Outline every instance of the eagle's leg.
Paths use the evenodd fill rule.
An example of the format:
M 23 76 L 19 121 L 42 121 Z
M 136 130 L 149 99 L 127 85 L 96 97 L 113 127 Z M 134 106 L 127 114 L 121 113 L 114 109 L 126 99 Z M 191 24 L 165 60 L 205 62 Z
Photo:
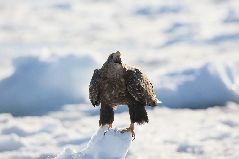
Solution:
M 112 124 L 114 120 L 114 112 L 112 107 L 107 105 L 105 105 L 102 103 L 100 111 L 100 115 L 99 126 L 103 126 L 108 125 L 108 130 L 105 131 L 104 136 L 106 132 L 111 128 L 112 128 Z
M 131 123 L 135 123 L 140 124 L 148 123 L 149 119 L 148 121 L 148 116 L 145 108 L 144 105 L 140 104 L 142 103 L 136 102 L 134 104 L 130 105 L 128 105 L 129 109 L 129 111 Z
M 131 123 L 129 128 L 124 129 L 120 132 L 124 133 L 122 132 L 129 132 L 129 130 L 132 134 L 133 140 L 135 139 L 134 124 L 135 123 L 142 124 L 146 122 L 148 122 L 148 118 L 147 113 L 145 109 L 144 105 L 142 105 L 142 104 L 138 102 L 134 102 L 133 104 L 129 104 L 128 107 L 129 107 L 129 111 Z

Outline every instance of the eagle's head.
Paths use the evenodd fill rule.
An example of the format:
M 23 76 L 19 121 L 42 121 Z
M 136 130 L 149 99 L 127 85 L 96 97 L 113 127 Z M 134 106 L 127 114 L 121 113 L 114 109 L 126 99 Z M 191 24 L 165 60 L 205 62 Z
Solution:
M 122 64 L 121 59 L 120 55 L 121 57 L 121 53 L 118 51 L 115 53 L 110 54 L 107 60 L 107 62 L 114 63 Z

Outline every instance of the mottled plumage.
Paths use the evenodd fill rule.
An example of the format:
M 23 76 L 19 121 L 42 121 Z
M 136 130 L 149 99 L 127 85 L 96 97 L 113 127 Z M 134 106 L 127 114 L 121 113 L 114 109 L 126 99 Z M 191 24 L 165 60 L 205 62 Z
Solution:
M 148 118 L 147 113 L 144 106 L 157 106 L 157 99 L 153 89 L 153 85 L 152 84 L 145 74 L 144 74 L 138 69 L 121 63 L 120 52 L 116 51 L 118 52 L 110 54 L 107 60 L 103 65 L 101 69 L 96 69 L 91 80 L 89 88 L 89 97 L 91 102 L 93 106 L 98 106 L 101 102 L 101 107 L 99 125 L 112 124 L 114 120 L 114 115 L 113 108 L 119 105 L 128 105 L 131 123 L 135 123 L 142 124 L 148 122 Z

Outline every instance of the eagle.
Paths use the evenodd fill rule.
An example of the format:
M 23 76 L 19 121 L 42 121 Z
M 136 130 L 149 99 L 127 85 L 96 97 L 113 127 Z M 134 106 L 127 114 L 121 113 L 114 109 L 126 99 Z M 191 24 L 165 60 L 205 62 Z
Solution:
M 155 94 L 152 83 L 146 75 L 139 70 L 139 69 L 122 63 L 121 58 L 121 53 L 118 51 L 115 53 L 110 54 L 107 60 L 100 69 L 95 69 L 89 86 L 89 98 L 93 106 L 97 106 L 101 105 L 100 111 L 100 115 L 99 126 L 103 126 L 108 125 L 109 128 L 112 128 L 112 124 L 114 120 L 114 108 L 120 105 L 127 105 L 129 109 L 129 113 L 131 122 L 129 127 L 122 130 L 121 133 L 127 132 L 131 132 L 133 138 L 135 138 L 134 123 L 143 124 L 149 122 L 148 116 L 146 111 L 145 106 L 151 106 L 153 107 L 157 105 L 158 101 Z

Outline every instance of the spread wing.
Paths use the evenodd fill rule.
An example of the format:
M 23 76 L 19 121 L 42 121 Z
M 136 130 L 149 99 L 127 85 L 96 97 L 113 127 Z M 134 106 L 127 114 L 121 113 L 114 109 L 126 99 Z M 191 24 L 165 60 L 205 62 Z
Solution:
M 133 96 L 135 100 L 143 104 L 147 105 L 149 104 L 150 106 L 150 101 L 156 97 L 154 93 L 152 84 L 148 78 L 138 69 L 134 68 L 130 68 L 132 69 L 126 71 L 126 76 L 125 76 L 127 88 L 128 92 Z
M 100 78 L 100 71 L 99 69 L 95 69 L 90 83 L 89 88 L 89 97 L 91 102 L 93 106 L 98 106 L 100 103 L 100 92 L 99 88 Z

